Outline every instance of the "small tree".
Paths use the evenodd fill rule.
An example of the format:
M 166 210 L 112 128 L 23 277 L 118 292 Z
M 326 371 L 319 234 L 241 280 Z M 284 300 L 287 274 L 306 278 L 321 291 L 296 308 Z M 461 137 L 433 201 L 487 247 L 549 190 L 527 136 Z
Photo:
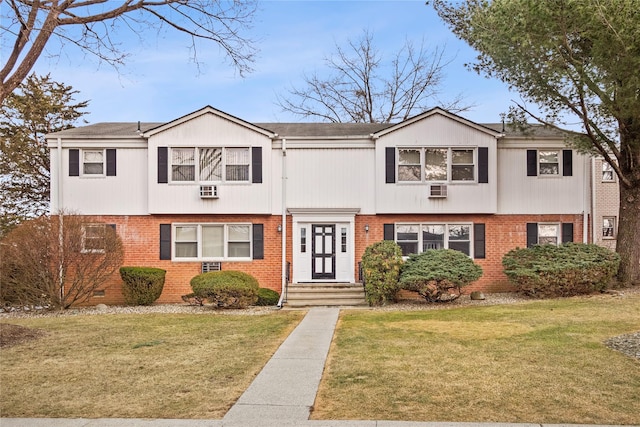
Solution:
M 91 217 L 72 215 L 59 215 L 50 217 L 41 217 L 22 223 L 3 238 L 0 242 L 0 297 L 4 304 L 35 305 L 43 305 L 52 308 L 66 309 L 77 303 L 85 302 L 112 277 L 122 263 L 123 257 L 122 243 L 113 228 Z
M 429 250 L 420 254 L 412 254 L 403 266 L 400 275 L 400 283 L 403 289 L 416 291 L 429 302 L 453 301 L 461 295 L 461 288 L 479 279 L 482 275 L 482 268 L 476 264 L 467 256 L 461 252 L 449 249 Z
M 399 273 L 402 262 L 402 254 L 401 249 L 394 241 L 382 241 L 373 244 L 366 248 L 362 258 L 362 266 L 365 283 L 366 298 L 369 305 L 383 305 L 389 302 L 395 302 L 397 293 L 400 288 L 398 282 Z

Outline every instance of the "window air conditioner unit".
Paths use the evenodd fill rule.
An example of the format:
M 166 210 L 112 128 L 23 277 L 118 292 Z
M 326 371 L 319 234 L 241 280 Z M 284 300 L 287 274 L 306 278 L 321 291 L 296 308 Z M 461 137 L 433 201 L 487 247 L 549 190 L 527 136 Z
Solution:
M 220 262 L 202 262 L 201 265 L 201 272 L 203 273 L 215 271 L 220 271 L 222 270 Z
M 219 197 L 218 194 L 218 189 L 217 185 L 201 185 L 200 188 L 200 197 L 203 199 L 216 199 Z
M 429 187 L 429 198 L 446 198 L 447 196 L 447 185 L 445 184 L 431 184 Z

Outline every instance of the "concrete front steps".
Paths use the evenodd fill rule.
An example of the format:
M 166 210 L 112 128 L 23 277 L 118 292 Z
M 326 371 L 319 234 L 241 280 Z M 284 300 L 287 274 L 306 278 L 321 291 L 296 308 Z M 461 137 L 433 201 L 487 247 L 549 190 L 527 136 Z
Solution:
M 285 306 L 290 308 L 297 307 L 330 306 L 366 306 L 364 289 L 362 284 L 354 283 L 310 283 L 300 284 L 296 283 L 288 286 L 287 298 Z

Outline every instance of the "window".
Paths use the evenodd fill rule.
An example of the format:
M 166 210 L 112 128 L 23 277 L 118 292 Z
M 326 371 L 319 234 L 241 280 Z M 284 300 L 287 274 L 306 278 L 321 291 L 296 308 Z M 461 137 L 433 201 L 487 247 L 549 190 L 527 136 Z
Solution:
M 181 260 L 213 260 L 236 259 L 249 259 L 251 255 L 251 224 L 233 224 L 205 223 L 203 224 L 183 224 L 174 226 L 174 258 Z
M 82 150 L 82 170 L 83 175 L 94 175 L 99 176 L 104 175 L 104 150 Z
M 457 250 L 471 256 L 471 224 L 398 224 L 395 228 L 395 240 L 401 248 L 403 256 L 416 253 L 423 252 L 428 250 L 449 249 Z
M 106 246 L 106 224 L 84 224 L 82 227 L 82 253 L 104 253 Z
M 408 149 L 400 149 L 398 153 L 399 157 L 398 164 L 398 177 L 399 181 L 421 181 L 421 155 L 420 150 Z
M 197 182 L 201 183 L 216 182 L 248 182 L 250 178 L 250 168 L 251 160 L 249 147 L 239 148 L 205 147 L 207 148 L 171 148 L 171 182 Z
M 171 164 L 172 181 L 186 181 L 191 182 L 195 180 L 195 152 L 194 148 L 181 148 L 179 149 L 172 149 Z
M 301 228 L 300 243 L 301 254 L 306 252 L 306 246 L 307 242 L 306 235 L 306 228 Z
M 398 150 L 398 182 L 449 182 L 476 181 L 476 149 L 470 148 L 457 149 L 449 148 L 404 148 Z
M 341 228 L 341 251 L 342 253 L 346 253 L 347 251 L 347 228 L 343 228 L 345 227 Z
M 538 244 L 542 245 L 547 244 L 558 245 L 560 241 L 560 224 L 538 224 Z
M 616 237 L 615 228 L 616 218 L 614 217 L 604 217 L 603 220 L 603 225 L 602 234 L 603 238 L 608 239 L 612 239 Z
M 603 160 L 602 165 L 602 182 L 614 182 L 615 180 L 615 176 L 613 168 L 610 164 Z
M 559 153 L 556 151 L 538 151 L 538 155 L 539 175 L 552 175 L 556 176 L 559 175 Z

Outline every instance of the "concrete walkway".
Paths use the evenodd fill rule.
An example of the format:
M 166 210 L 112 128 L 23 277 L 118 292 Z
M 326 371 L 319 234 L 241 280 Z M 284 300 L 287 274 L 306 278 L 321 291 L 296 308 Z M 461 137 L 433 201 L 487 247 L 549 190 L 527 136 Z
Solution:
M 339 308 L 311 308 L 302 321 L 283 343 L 248 388 L 222 420 L 148 419 L 64 419 L 22 418 L 0 418 L 0 427 L 241 427 L 287 427 L 291 426 L 310 427 L 566 427 L 570 425 L 497 423 L 412 422 L 373 420 L 342 421 L 338 420 L 308 420 L 321 378 L 339 314 Z

